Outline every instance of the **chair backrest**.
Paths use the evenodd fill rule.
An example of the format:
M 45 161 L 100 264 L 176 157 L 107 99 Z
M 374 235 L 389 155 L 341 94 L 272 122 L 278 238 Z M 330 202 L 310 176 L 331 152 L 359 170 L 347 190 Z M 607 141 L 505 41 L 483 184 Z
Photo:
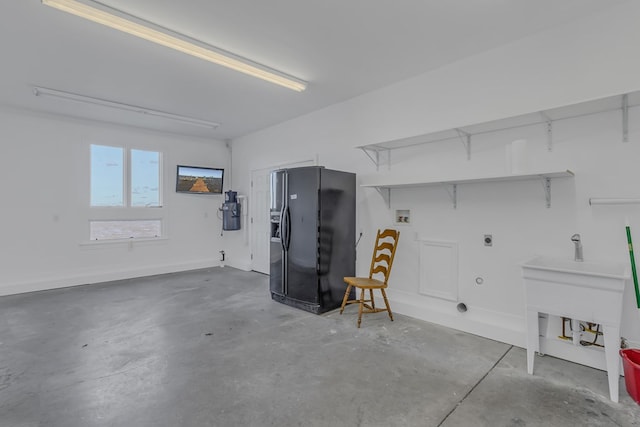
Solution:
M 383 283 L 387 284 L 390 274 L 399 238 L 400 232 L 392 229 L 386 229 L 382 231 L 378 230 L 370 268 L 369 278 L 373 278 L 374 274 L 382 274 L 384 277 Z

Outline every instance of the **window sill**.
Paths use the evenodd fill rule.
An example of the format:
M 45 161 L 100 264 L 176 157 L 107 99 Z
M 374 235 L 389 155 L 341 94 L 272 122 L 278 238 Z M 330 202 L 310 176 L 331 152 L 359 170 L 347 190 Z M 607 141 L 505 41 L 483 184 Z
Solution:
M 79 246 L 84 247 L 116 246 L 127 246 L 131 247 L 135 244 L 142 244 L 165 243 L 169 240 L 168 237 L 158 237 L 154 238 L 140 238 L 118 239 L 97 240 L 83 241 L 79 242 Z

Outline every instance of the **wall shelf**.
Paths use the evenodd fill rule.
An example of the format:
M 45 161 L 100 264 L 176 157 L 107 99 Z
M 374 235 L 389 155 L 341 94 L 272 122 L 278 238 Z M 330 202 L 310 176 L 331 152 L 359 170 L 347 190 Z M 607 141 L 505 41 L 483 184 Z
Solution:
M 537 125 L 545 125 L 547 136 L 547 151 L 553 151 L 553 122 L 612 111 L 621 111 L 621 138 L 622 142 L 628 142 L 628 114 L 630 108 L 640 106 L 640 91 L 618 95 L 536 112 L 505 118 L 478 124 L 468 125 L 455 128 L 365 145 L 356 147 L 364 152 L 375 165 L 377 171 L 383 164 L 391 168 L 391 151 L 398 149 L 445 141 L 457 141 L 461 143 L 466 153 L 467 160 L 471 160 L 471 146 L 473 136 L 505 130 Z
M 391 205 L 391 190 L 401 188 L 411 188 L 433 186 L 443 186 L 448 191 L 455 210 L 457 207 L 457 185 L 465 184 L 512 181 L 539 180 L 542 182 L 547 208 L 551 207 L 551 180 L 557 178 L 568 178 L 574 176 L 574 172 L 565 168 L 564 170 L 540 172 L 535 173 L 500 175 L 492 175 L 469 177 L 465 177 L 450 179 L 441 179 L 414 181 L 392 181 L 376 183 L 371 182 L 360 184 L 364 188 L 375 188 L 383 198 L 390 209 Z

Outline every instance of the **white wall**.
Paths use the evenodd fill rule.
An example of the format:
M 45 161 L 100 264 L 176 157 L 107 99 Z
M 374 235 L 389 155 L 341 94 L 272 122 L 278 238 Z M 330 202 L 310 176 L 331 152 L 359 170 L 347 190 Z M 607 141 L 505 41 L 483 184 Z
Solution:
M 502 132 L 474 138 L 472 159 L 467 162 L 462 144 L 455 142 L 437 143 L 393 152 L 391 170 L 379 174 L 429 177 L 467 175 L 469 170 L 498 174 L 505 169 L 505 144 L 517 138 L 528 138 L 532 166 L 542 169 L 574 168 L 577 177 L 553 181 L 551 209 L 546 208 L 540 181 L 468 185 L 459 187 L 459 208 L 454 211 L 446 191 L 438 188 L 394 190 L 390 211 L 375 190 L 361 189 L 358 194 L 358 228 L 366 233 L 359 246 L 358 273 L 366 274 L 375 229 L 393 225 L 393 209 L 411 209 L 413 223 L 401 228 L 401 242 L 391 281 L 392 308 L 402 313 L 520 345 L 524 344 L 524 298 L 518 263 L 540 252 L 569 257 L 574 253 L 569 237 L 578 231 L 583 236 L 586 259 L 628 262 L 624 232 L 624 216 L 630 216 L 634 230 L 640 230 L 640 209 L 633 207 L 588 207 L 588 197 L 639 196 L 640 173 L 634 164 L 640 153 L 640 113 L 631 110 L 631 143 L 620 143 L 620 112 L 560 122 L 554 127 L 555 145 L 552 153 L 546 152 L 546 135 L 542 126 Z M 640 27 L 636 25 L 640 4 L 632 1 L 615 9 L 516 42 L 233 141 L 234 188 L 249 195 L 251 170 L 316 156 L 322 166 L 356 172 L 361 177 L 376 173 L 374 164 L 356 146 L 492 120 L 640 89 L 640 57 L 634 54 L 640 47 Z M 457 312 L 453 303 L 417 295 L 419 251 L 415 236 L 458 242 L 459 246 L 459 276 L 460 298 L 470 309 L 463 315 Z M 632 290 L 626 289 L 623 334 L 640 341 Z M 228 239 L 230 264 L 247 265 L 250 255 L 248 246 Z M 485 249 L 481 240 L 485 233 L 494 234 L 494 247 Z M 483 286 L 474 285 L 477 275 L 485 279 Z
M 0 113 L 2 148 L 0 167 L 3 201 L 0 205 L 0 294 L 15 293 L 218 265 L 221 242 L 217 209 L 224 200 L 222 195 L 210 196 L 175 194 L 176 164 L 228 167 L 228 150 L 223 142 L 172 135 L 96 122 L 3 109 Z M 89 244 L 89 148 L 91 144 L 116 145 L 162 152 L 164 161 L 163 181 L 167 239 L 151 242 Z

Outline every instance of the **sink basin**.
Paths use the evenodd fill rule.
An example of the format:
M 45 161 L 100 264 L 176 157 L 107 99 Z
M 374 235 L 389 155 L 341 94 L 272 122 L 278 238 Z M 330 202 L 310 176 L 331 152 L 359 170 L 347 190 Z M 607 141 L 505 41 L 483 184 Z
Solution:
M 629 269 L 623 264 L 619 264 L 592 262 L 578 262 L 565 258 L 556 258 L 544 256 L 539 256 L 522 264 L 522 275 L 524 279 L 526 302 L 528 309 L 536 309 L 537 311 L 602 324 L 619 324 L 622 305 L 622 299 L 625 283 L 629 277 Z
M 534 355 L 539 349 L 539 328 L 538 321 L 539 313 L 543 313 L 570 318 L 576 321 L 585 321 L 602 325 L 610 395 L 611 400 L 618 402 L 619 357 L 618 352 L 620 340 L 620 327 L 623 293 L 626 281 L 630 278 L 629 269 L 625 264 L 590 262 L 579 262 L 566 258 L 556 258 L 544 256 L 539 256 L 522 264 L 522 274 L 524 281 L 527 317 L 527 369 L 529 374 L 533 373 Z M 578 344 L 575 338 L 573 344 Z
M 539 256 L 524 263 L 523 266 L 532 269 L 569 273 L 583 275 L 623 279 L 629 278 L 629 269 L 626 264 L 603 263 L 588 261 L 579 262 L 566 258 Z

